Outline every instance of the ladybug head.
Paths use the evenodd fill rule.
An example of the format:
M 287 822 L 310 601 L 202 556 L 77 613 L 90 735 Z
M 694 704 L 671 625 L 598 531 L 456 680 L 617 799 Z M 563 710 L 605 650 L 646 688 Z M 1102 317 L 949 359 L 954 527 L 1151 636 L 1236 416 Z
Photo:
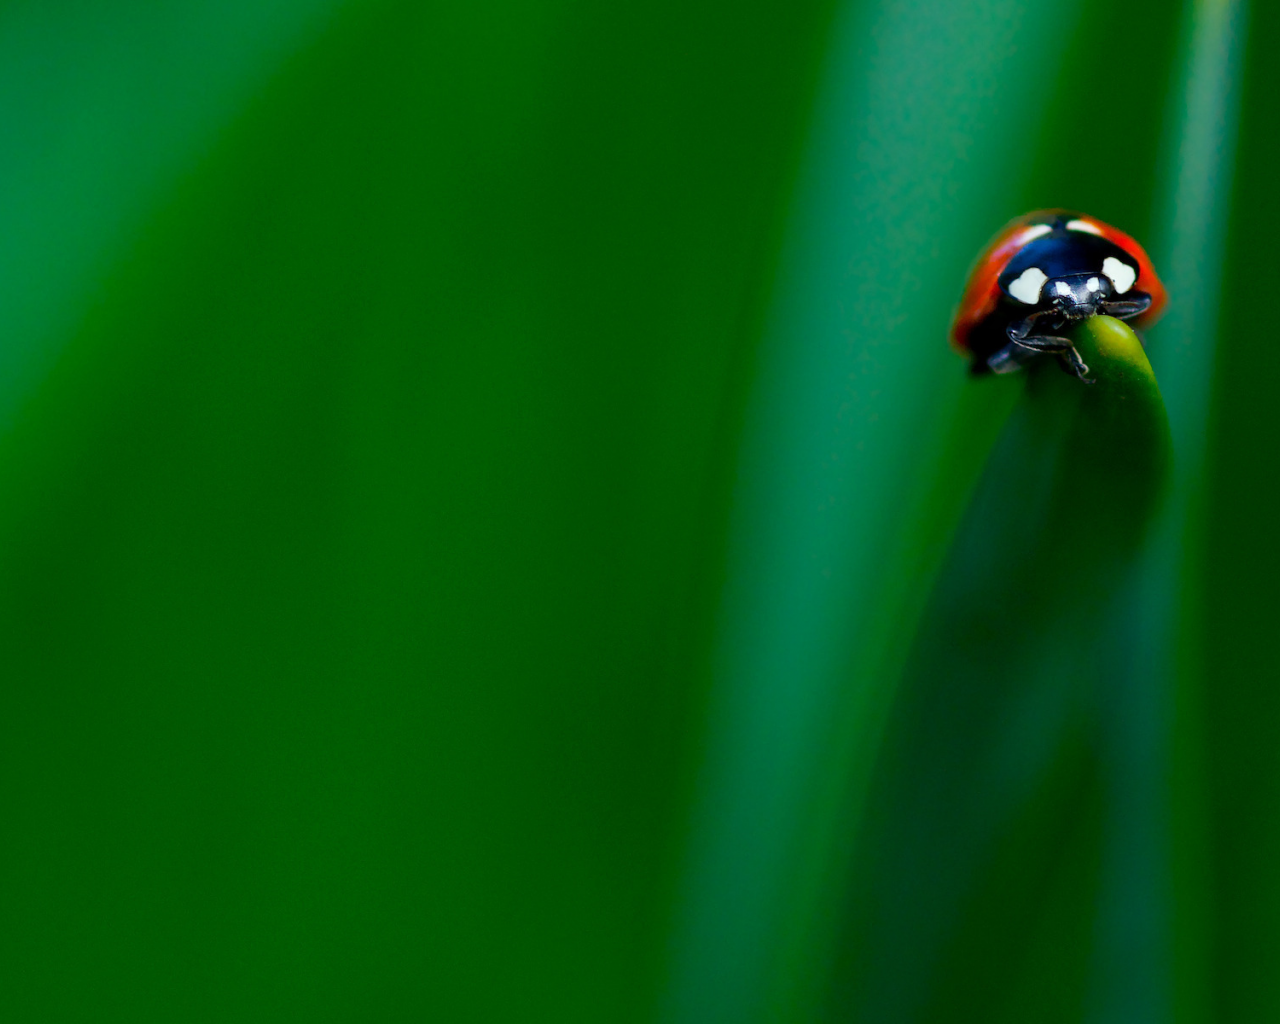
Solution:
M 1042 301 L 1051 304 L 1052 309 L 1068 321 L 1082 320 L 1103 311 L 1104 305 L 1112 296 L 1113 286 L 1107 276 L 1100 274 L 1075 274 L 1047 280 L 1043 286 Z

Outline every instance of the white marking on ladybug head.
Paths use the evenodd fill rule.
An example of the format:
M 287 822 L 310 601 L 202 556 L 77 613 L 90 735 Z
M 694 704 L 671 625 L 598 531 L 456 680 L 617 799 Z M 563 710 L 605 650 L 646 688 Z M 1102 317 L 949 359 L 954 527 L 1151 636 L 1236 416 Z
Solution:
M 1087 232 L 1096 235 L 1101 236 L 1102 232 L 1098 227 L 1082 219 L 1074 219 L 1067 222 L 1065 226 L 1067 230 Z
M 1101 283 L 1098 277 L 1091 277 L 1087 280 L 1086 285 L 1087 289 L 1091 292 L 1097 292 L 1101 290 Z
M 1073 297 L 1073 291 L 1070 284 L 1065 281 L 1060 280 L 1055 283 L 1056 293 L 1061 296 L 1068 297 Z
M 1008 291 L 1011 296 L 1023 304 L 1034 305 L 1039 301 L 1041 290 L 1048 278 L 1039 268 L 1032 267 L 1023 272 L 1018 278 L 1009 284 Z
M 1103 262 L 1102 271 L 1111 281 L 1117 294 L 1124 294 L 1133 286 L 1137 275 L 1134 269 L 1115 257 L 1109 255 Z

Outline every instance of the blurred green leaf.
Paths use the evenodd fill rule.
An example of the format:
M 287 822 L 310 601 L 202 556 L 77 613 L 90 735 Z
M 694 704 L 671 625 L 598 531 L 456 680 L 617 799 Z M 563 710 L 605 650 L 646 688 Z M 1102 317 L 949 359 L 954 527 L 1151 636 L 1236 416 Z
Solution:
M 275 61 L 234 99 L 193 164 L 185 133 L 143 132 L 182 181 L 157 172 L 108 191 L 148 227 L 111 233 L 95 218 L 63 225 L 59 246 L 112 266 L 107 277 L 36 270 L 53 303 L 80 310 L 52 373 L 41 374 L 0 442 L 0 652 L 5 669 L 3 990 L 15 1021 L 490 1020 L 619 1021 L 647 1019 L 656 997 L 691 754 L 702 712 L 699 652 L 721 554 L 714 474 L 805 105 L 826 4 L 731 6 L 351 3 L 299 54 Z M 153 51 L 165 41 L 137 44 L 164 68 L 149 87 L 214 91 L 238 71 L 228 57 L 170 67 Z M 141 162 L 134 132 L 76 151 L 84 178 Z M 135 32 L 136 3 L 101 7 L 87 39 Z M 92 111 L 100 79 L 68 76 L 68 111 Z M 31 9 L 29 19 L 55 38 L 61 14 Z M 36 67 L 55 44 L 42 35 L 27 56 Z M 199 49 L 198 25 L 185 25 L 181 42 Z
M 1123 671 L 1114 664 L 1119 640 L 1111 627 L 1159 501 L 1167 490 L 1171 450 L 1165 407 L 1142 345 L 1126 324 L 1098 316 L 1076 329 L 1075 342 L 1097 383 L 1085 386 L 1049 360 L 1039 361 L 988 465 L 936 587 L 904 678 L 848 898 L 850 925 L 843 939 L 834 1019 L 881 1021 L 972 1019 L 979 1005 L 985 1020 L 1079 1020 L 1090 995 L 1089 971 L 1102 850 L 1105 766 L 1097 762 L 1101 706 Z
M 1189 265 L 1220 275 L 1221 289 L 1211 294 L 1201 313 L 1221 333 L 1220 349 L 1209 380 L 1199 381 L 1213 396 L 1204 434 L 1206 460 L 1193 493 L 1204 531 L 1193 538 L 1191 579 L 1178 581 L 1187 628 L 1194 629 L 1190 684 L 1184 687 L 1178 709 L 1181 737 L 1177 797 L 1193 812 L 1179 819 L 1180 881 L 1188 909 L 1177 934 L 1186 959 L 1206 978 L 1191 1020 L 1239 1022 L 1270 1019 L 1280 1013 L 1280 980 L 1275 972 L 1273 951 L 1280 940 L 1280 886 L 1273 868 L 1280 854 L 1280 745 L 1280 716 L 1275 625 L 1280 605 L 1276 583 L 1280 568 L 1275 532 L 1280 510 L 1280 412 L 1271 394 L 1280 364 L 1269 303 L 1269 284 L 1280 270 L 1280 198 L 1275 187 L 1280 141 L 1274 128 L 1280 115 L 1280 11 L 1272 4 L 1227 5 L 1234 15 L 1234 64 L 1240 98 L 1238 160 L 1224 167 L 1210 215 L 1217 245 L 1187 254 Z M 1266 282 L 1259 293 L 1245 282 Z
M 99 3 L 48 4 L 35 0 L 10 0 L 0 6 L 0 110 L 4 111 L 5 145 L 0 150 L 0 357 L 0 426 L 7 428 L 103 293 L 123 254 L 138 240 L 160 201 L 213 150 L 219 137 L 287 59 L 316 38 L 339 5 L 337 0 L 281 0 L 268 4 L 194 0 L 156 4 L 122 0 Z

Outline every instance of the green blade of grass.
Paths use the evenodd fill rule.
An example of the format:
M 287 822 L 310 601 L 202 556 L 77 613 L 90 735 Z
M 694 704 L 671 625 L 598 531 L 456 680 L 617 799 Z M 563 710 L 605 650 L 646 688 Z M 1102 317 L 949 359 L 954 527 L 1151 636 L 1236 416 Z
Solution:
M 849 890 L 848 921 L 837 964 L 832 1018 L 879 1021 L 972 1019 L 977 1005 L 986 1021 L 1077 1020 L 1084 1006 L 1090 969 L 1105 786 L 1095 749 L 1108 685 L 1120 676 L 1110 625 L 1140 556 L 1144 536 L 1167 488 L 1171 448 L 1164 403 L 1144 351 L 1134 333 L 1119 321 L 1097 316 L 1077 331 L 1075 341 L 1098 383 L 1086 386 L 1046 361 L 1035 368 L 983 476 L 924 619 L 890 728 Z

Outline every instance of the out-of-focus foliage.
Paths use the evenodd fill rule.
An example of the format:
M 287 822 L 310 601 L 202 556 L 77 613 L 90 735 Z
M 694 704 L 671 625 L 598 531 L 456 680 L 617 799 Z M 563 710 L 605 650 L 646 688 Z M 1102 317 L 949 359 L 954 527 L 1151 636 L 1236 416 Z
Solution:
M 25 389 L 0 444 L 0 648 L 4 669 L 4 992 L 12 1020 L 642 1020 L 650 1014 L 661 975 L 687 774 L 702 733 L 697 663 L 716 564 L 715 473 L 744 344 L 756 315 L 827 14 L 824 5 L 611 5 L 382 3 L 303 8 L 268 66 L 247 66 L 266 29 L 249 14 L 259 6 L 99 4 L 89 32 L 33 7 L 13 13 L 7 47 L 26 46 L 31 75 L 64 70 L 82 46 L 105 49 L 94 68 L 38 86 L 72 93 L 2 159 L 58 196 L 94 194 L 94 177 L 119 166 L 114 209 L 68 227 L 44 206 L 73 275 L 52 259 L 38 282 L 67 314 L 3 339 L 14 358 L 56 345 L 56 364 Z M 177 58 L 213 45 L 206 22 L 239 18 L 236 45 L 193 70 Z M 204 119 L 177 131 L 166 110 L 180 87 L 183 101 Z M 80 118 L 92 120 L 95 148 L 75 143 Z
M 13 2 L 0 15 L 0 601 L 3 985 L 7 1015 L 19 1021 L 894 1021 L 940 1020 L 1261 1021 L 1280 1015 L 1271 951 L 1280 939 L 1278 703 L 1271 695 L 1276 433 L 1266 283 L 1277 276 L 1277 13 L 1236 0 L 1046 6 L 1019 0 L 439 4 L 370 0 Z M 1170 414 L 1172 466 L 1160 430 L 1072 420 L 1070 441 L 1045 427 L 1082 386 L 1061 375 L 971 382 L 943 339 L 969 259 L 1007 217 L 1044 205 L 1082 208 L 1139 236 L 1168 275 L 1174 310 L 1146 341 Z M 1164 508 L 1150 524 L 1133 497 L 1169 471 Z M 993 620 L 985 606 L 1025 605 L 1026 615 Z
M 1197 844 L 1198 870 L 1183 882 L 1201 896 L 1200 915 L 1185 937 L 1207 959 L 1212 1013 L 1205 1018 L 1227 1021 L 1265 1020 L 1280 1013 L 1280 988 L 1272 952 L 1280 940 L 1280 884 L 1273 867 L 1280 852 L 1280 719 L 1280 659 L 1274 642 L 1279 561 L 1273 537 L 1280 506 L 1279 423 L 1268 385 L 1280 370 L 1280 353 L 1271 341 L 1270 314 L 1249 282 L 1272 281 L 1280 270 L 1280 202 L 1273 173 L 1280 156 L 1280 72 L 1273 57 L 1280 42 L 1280 9 L 1261 3 L 1250 6 L 1236 174 L 1233 179 L 1223 273 L 1222 320 L 1206 478 L 1199 500 L 1205 508 L 1205 527 L 1194 567 L 1188 599 L 1194 610 L 1193 624 L 1202 643 L 1197 664 L 1199 685 L 1189 692 L 1182 718 L 1190 741 L 1197 742 L 1193 795 L 1199 800 L 1196 832 L 1182 837 Z

